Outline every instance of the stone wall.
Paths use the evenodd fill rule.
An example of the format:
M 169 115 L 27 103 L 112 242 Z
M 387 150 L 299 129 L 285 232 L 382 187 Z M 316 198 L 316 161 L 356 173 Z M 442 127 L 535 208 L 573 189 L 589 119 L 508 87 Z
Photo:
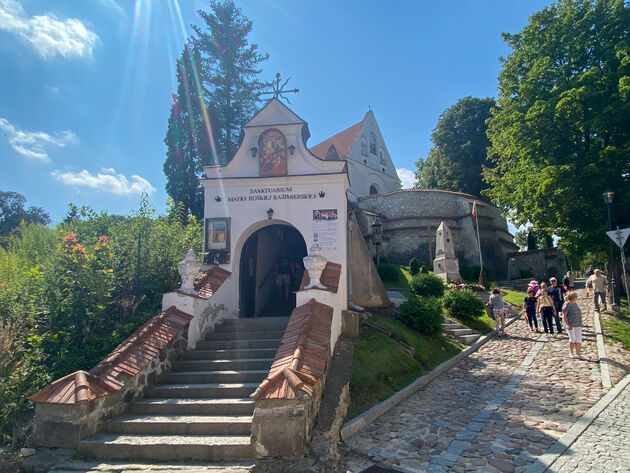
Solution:
M 99 431 L 107 420 L 118 416 L 126 411 L 131 402 L 144 396 L 146 392 L 157 380 L 161 374 L 170 371 L 173 363 L 185 352 L 187 345 L 188 324 L 175 335 L 169 343 L 158 352 L 156 356 L 134 375 L 125 379 L 121 376 L 118 380 L 124 382 L 123 386 L 117 391 L 107 395 L 94 398 L 70 403 L 66 402 L 55 402 L 51 397 L 50 402 L 35 402 L 35 414 L 33 435 L 29 440 L 30 446 L 37 446 L 67 448 L 78 448 L 80 440 L 90 437 Z M 80 389 L 90 389 L 88 385 Z
M 479 255 L 475 222 L 472 212 L 473 202 L 477 202 L 477 211 L 483 263 L 488 269 L 493 280 L 507 278 L 507 254 L 519 249 L 513 242 L 513 236 L 509 233 L 506 220 L 502 215 L 500 209 L 471 195 L 457 192 L 429 189 L 407 189 L 360 198 L 358 204 L 359 210 L 358 219 L 361 230 L 370 248 L 374 253 L 374 247 L 371 240 L 371 226 L 374 216 L 378 215 L 383 224 L 383 242 L 380 253 L 393 263 L 407 264 L 413 256 L 421 263 L 431 268 L 435 253 L 435 233 L 442 220 L 451 229 L 455 246 L 455 252 L 460 264 L 479 265 Z
M 533 279 L 549 281 L 547 280 L 554 275 L 561 285 L 562 280 L 568 269 L 565 256 L 563 252 L 556 248 L 544 249 L 509 253 L 510 269 L 510 277 L 513 279 L 521 277 L 521 271 L 530 271 Z

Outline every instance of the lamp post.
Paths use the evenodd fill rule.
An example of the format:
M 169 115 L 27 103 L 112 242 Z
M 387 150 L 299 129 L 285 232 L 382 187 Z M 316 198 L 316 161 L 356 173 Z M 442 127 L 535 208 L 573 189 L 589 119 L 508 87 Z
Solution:
M 610 278 L 612 301 L 612 308 L 614 312 L 619 311 L 619 301 L 616 283 L 614 257 L 614 248 L 613 241 L 610 239 L 610 258 L 611 280 Z M 611 212 L 611 207 L 614 197 L 614 192 L 609 189 L 606 189 L 603 194 L 604 200 L 607 206 L 608 222 L 609 230 L 613 231 Z
M 372 225 L 373 233 L 373 243 L 376 247 L 377 266 L 380 263 L 380 254 L 379 250 L 382 242 L 382 224 L 376 216 Z

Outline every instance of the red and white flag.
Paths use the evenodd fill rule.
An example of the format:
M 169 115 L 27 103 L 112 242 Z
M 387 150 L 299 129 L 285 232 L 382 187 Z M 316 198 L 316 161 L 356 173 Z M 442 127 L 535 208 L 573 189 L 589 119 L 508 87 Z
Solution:
M 472 211 L 472 215 L 474 218 L 477 214 L 476 202 L 473 203 Z

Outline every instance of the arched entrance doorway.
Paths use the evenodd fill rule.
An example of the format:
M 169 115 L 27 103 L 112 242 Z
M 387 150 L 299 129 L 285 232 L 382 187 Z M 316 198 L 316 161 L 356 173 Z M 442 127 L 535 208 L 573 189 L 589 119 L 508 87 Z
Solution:
M 288 316 L 295 307 L 295 292 L 299 287 L 303 272 L 303 263 L 302 258 L 307 255 L 306 244 L 302 236 L 298 230 L 288 225 L 282 224 L 274 224 L 262 228 L 253 233 L 245 242 L 242 249 L 240 262 L 239 301 L 240 317 L 279 316 Z

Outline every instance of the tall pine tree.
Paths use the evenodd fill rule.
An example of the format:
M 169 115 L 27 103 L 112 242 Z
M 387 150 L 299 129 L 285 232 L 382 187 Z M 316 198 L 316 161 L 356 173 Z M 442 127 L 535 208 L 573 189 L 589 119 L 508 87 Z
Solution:
M 248 43 L 247 37 L 254 25 L 231 0 L 211 0 L 209 12 L 199 11 L 205 28 L 193 26 L 194 33 L 177 64 L 178 90 L 171 110 L 165 142 L 168 148 L 164 171 L 167 177 L 167 191 L 174 201 L 183 203 L 187 211 L 199 217 L 203 214 L 203 191 L 196 178 L 201 175 L 201 166 L 227 163 L 234 155 L 240 143 L 242 128 L 256 111 L 260 92 L 265 84 L 258 80 L 261 62 L 269 56 L 259 54 L 257 45 Z

